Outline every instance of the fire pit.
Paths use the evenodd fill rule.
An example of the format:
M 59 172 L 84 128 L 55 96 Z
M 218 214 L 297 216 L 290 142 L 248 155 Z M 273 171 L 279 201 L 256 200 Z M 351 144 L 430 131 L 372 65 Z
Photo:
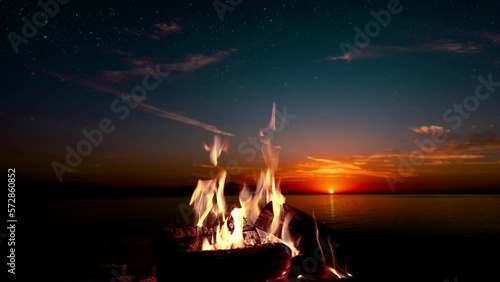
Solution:
M 337 264 L 330 236 L 332 232 L 326 225 L 317 222 L 314 218 L 286 203 L 282 205 L 281 214 L 281 227 L 286 226 L 288 230 L 289 242 L 285 244 L 283 240 L 262 230 L 273 220 L 273 205 L 270 201 L 262 210 L 253 226 L 246 224 L 243 228 L 247 244 L 241 248 L 222 250 L 202 250 L 202 242 L 206 238 L 213 236 L 214 228 L 189 226 L 166 229 L 157 241 L 154 249 L 157 263 L 157 281 L 170 281 L 173 274 L 189 265 L 193 267 L 193 272 L 187 275 L 186 280 L 193 281 L 199 281 L 215 275 L 219 281 L 250 281 L 254 282 L 263 281 L 283 282 L 300 281 L 325 281 L 341 279 L 354 280 L 351 274 Z M 253 236 L 254 231 L 260 236 L 255 240 Z
M 222 250 L 203 250 L 200 241 L 213 235 L 214 228 L 203 228 L 192 226 L 165 229 L 161 236 L 154 247 L 158 282 L 171 281 L 173 275 L 181 269 L 193 268 L 193 272 L 186 272 L 184 281 L 203 281 L 215 275 L 219 281 L 250 281 L 254 282 L 263 281 L 283 282 L 300 281 L 327 281 L 341 278 L 350 280 L 354 280 L 352 276 L 336 264 L 332 245 L 329 237 L 331 233 L 328 227 L 315 221 L 315 219 L 303 212 L 289 205 L 283 204 L 283 217 L 289 219 L 288 223 L 284 220 L 282 224 L 288 224 L 290 231 L 289 235 L 294 244 L 291 249 L 286 243 L 274 242 L 282 239 L 268 235 L 275 239 L 268 239 L 270 242 L 253 245 L 244 245 L 246 247 Z M 272 202 L 264 207 L 255 224 L 252 228 L 261 236 L 266 236 L 260 227 L 265 226 L 272 220 L 273 214 Z M 298 254 L 294 256 L 292 249 L 300 250 Z
M 288 277 L 292 257 L 290 249 L 286 245 L 279 243 L 262 244 L 253 247 L 223 250 L 201 251 L 190 251 L 185 248 L 185 241 L 196 240 L 192 237 L 178 238 L 173 238 L 171 232 L 166 231 L 162 246 L 156 245 L 157 254 L 156 259 L 157 260 L 156 273 L 158 281 L 172 281 L 172 276 L 175 276 L 180 270 L 184 271 L 182 281 L 201 281 L 214 279 L 220 281 L 267 281 L 271 279 L 279 279 Z M 185 268 L 193 270 L 186 272 Z M 171 230 L 174 234 L 177 231 Z
M 324 235 L 329 233 L 325 226 L 319 224 L 315 219 L 285 203 L 285 199 L 274 179 L 274 173 L 277 167 L 279 147 L 274 146 L 264 132 L 275 130 L 275 105 L 273 104 L 272 116 L 268 128 L 260 131 L 263 157 L 267 166 L 262 172 L 254 190 L 244 185 L 239 194 L 239 204 L 233 204 L 234 208 L 229 209 L 225 199 L 224 188 L 226 172 L 223 168 L 217 166 L 217 160 L 221 153 L 227 149 L 227 144 L 216 135 L 211 146 L 205 145 L 205 149 L 210 152 L 210 160 L 213 166 L 218 169 L 218 173 L 213 179 L 199 180 L 190 201 L 196 216 L 192 225 L 167 229 L 155 244 L 154 252 L 158 282 L 169 281 L 182 269 L 182 281 L 199 281 L 206 280 L 267 282 L 265 281 L 318 280 L 348 278 L 352 277 L 346 270 L 340 270 L 334 255 L 332 241 Z

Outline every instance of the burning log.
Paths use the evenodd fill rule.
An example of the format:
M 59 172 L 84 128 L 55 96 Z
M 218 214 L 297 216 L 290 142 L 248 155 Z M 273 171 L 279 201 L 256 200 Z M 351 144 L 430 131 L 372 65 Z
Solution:
M 207 238 L 212 244 L 212 239 L 216 231 L 217 226 L 216 224 L 210 227 L 203 227 L 189 226 L 174 228 L 166 229 L 165 232 L 169 233 L 173 239 L 178 239 L 178 244 L 182 245 L 182 242 L 184 242 L 188 245 L 190 245 L 190 250 L 194 251 L 201 247 L 203 238 Z M 242 233 L 243 234 L 244 242 L 245 247 L 250 247 L 261 243 L 260 238 L 251 219 L 247 218 L 244 218 Z M 229 215 L 227 222 L 228 230 L 232 233 L 234 230 L 234 220 Z
M 214 274 L 219 281 L 278 281 L 282 282 L 295 281 L 300 277 L 299 281 L 326 281 L 341 278 L 353 278 L 345 270 L 341 270 L 336 260 L 331 239 L 332 230 L 324 224 L 317 222 L 314 218 L 290 205 L 284 203 L 280 212 L 280 228 L 283 228 L 286 216 L 291 219 L 285 227 L 289 228 L 294 247 L 300 250 L 299 254 L 293 258 L 291 248 L 284 243 L 270 243 L 261 241 L 257 231 L 266 231 L 274 217 L 272 201 L 262 209 L 254 225 L 249 219 L 245 219 L 243 233 L 249 232 L 257 239 L 251 244 L 245 243 L 245 247 L 225 250 L 215 250 L 201 251 L 201 238 L 208 238 L 212 236 L 216 227 L 201 227 L 191 226 L 166 229 L 154 245 L 154 253 L 157 266 L 157 278 L 159 282 L 170 281 L 171 277 L 180 269 L 193 268 L 193 272 L 185 275 L 183 280 L 192 281 L 205 280 Z M 232 223 L 229 218 L 227 224 Z
M 319 280 L 323 281 L 331 279 L 346 278 L 352 278 L 351 274 L 341 268 L 334 251 L 334 246 L 339 246 L 331 240 L 332 231 L 329 227 L 319 222 L 314 218 L 302 211 L 290 205 L 284 203 L 280 212 L 280 220 L 281 224 L 280 228 L 283 228 L 284 218 L 290 218 L 285 227 L 289 229 L 290 239 L 293 243 L 295 248 L 301 252 L 291 260 L 290 278 L 293 279 L 300 277 L 308 281 L 315 281 Z M 254 224 L 257 229 L 267 230 L 266 229 L 274 218 L 273 205 L 270 201 L 262 210 Z
M 273 279 L 280 279 L 287 276 L 290 270 L 292 256 L 290 248 L 281 243 L 265 244 L 258 244 L 254 246 L 233 249 L 204 251 L 194 250 L 192 246 L 197 243 L 198 230 L 204 235 L 210 234 L 209 228 L 189 227 L 167 229 L 155 242 L 153 253 L 156 261 L 157 281 L 171 281 L 172 276 L 178 276 L 178 272 L 182 269 L 193 269 L 191 272 L 182 273 L 183 281 L 201 281 L 213 278 L 219 281 L 234 281 L 263 282 Z
M 314 250 L 318 247 L 318 240 L 327 242 L 328 236 L 332 234 L 332 230 L 327 226 L 321 223 L 318 223 L 315 219 L 304 212 L 284 202 L 280 220 L 281 224 L 280 229 L 285 217 L 292 217 L 288 225 L 289 231 L 293 241 L 295 243 L 295 247 L 300 250 L 302 255 L 311 255 Z M 257 229 L 266 230 L 274 216 L 272 202 L 269 202 L 262 210 L 254 225 Z M 319 238 L 315 235 L 318 234 Z

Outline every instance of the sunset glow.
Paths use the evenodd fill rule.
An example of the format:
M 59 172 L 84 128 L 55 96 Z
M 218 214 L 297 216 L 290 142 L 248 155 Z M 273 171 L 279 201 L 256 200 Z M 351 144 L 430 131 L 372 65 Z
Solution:
M 28 43 L 12 34 L 21 28 L 18 13 L 10 20 L 9 39 L 15 48 L 9 51 L 15 63 L 2 71 L 10 84 L 4 108 L 0 109 L 0 129 L 8 138 L 0 140 L 6 163 L 19 168 L 30 181 L 66 185 L 74 184 L 167 189 L 196 185 L 197 179 L 209 179 L 211 171 L 203 163 L 204 149 L 199 142 L 210 142 L 214 133 L 229 140 L 217 164 L 229 171 L 227 181 L 255 186 L 263 164 L 260 129 L 265 126 L 272 103 L 276 103 L 275 130 L 270 137 L 281 146 L 279 170 L 275 172 L 284 193 L 348 193 L 373 193 L 482 192 L 499 191 L 500 176 L 499 85 L 499 31 L 492 24 L 497 18 L 494 8 L 474 9 L 456 7 L 457 23 L 450 19 L 435 25 L 421 25 L 414 35 L 415 23 L 410 16 L 397 17 L 373 42 L 364 37 L 363 49 L 353 43 L 363 37 L 355 31 L 371 25 L 370 16 L 384 7 L 374 2 L 367 3 L 325 1 L 320 8 L 303 1 L 284 6 L 273 2 L 265 7 L 249 1 L 223 23 L 211 5 L 168 5 L 159 15 L 157 5 L 148 5 L 144 18 L 112 13 L 105 21 L 115 29 L 111 32 L 103 22 L 94 28 L 95 20 L 87 19 L 91 26 L 65 25 L 65 32 L 53 25 Z M 413 3 L 405 15 L 427 15 L 430 11 L 426 4 Z M 475 12 L 484 24 L 468 25 L 461 15 Z M 434 4 L 433 12 L 449 11 L 447 4 Z M 86 9 L 73 7 L 72 14 L 85 15 Z M 314 21 L 304 20 L 306 11 L 314 13 Z M 115 9 L 114 5 L 105 0 L 103 9 Z M 85 49 L 74 46 L 85 41 Z M 441 15 L 431 15 L 430 19 L 441 19 Z

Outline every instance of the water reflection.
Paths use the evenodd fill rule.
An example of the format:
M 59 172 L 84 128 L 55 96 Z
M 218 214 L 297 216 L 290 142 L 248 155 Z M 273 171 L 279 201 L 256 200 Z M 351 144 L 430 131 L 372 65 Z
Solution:
M 425 234 L 475 236 L 492 236 L 500 238 L 500 226 L 497 221 L 500 213 L 500 195 L 337 195 L 288 195 L 285 202 L 309 214 L 314 210 L 317 220 L 325 223 L 335 230 L 342 231 L 357 232 L 355 231 L 416 233 Z
M 333 195 L 329 195 L 330 199 L 330 218 L 332 222 L 334 221 L 335 217 L 334 199 L 334 196 Z

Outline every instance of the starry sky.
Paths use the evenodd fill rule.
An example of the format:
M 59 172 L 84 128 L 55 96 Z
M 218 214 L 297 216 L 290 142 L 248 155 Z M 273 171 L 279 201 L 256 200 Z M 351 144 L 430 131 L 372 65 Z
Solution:
M 279 163 L 276 175 L 284 192 L 325 192 L 332 188 L 337 192 L 491 192 L 500 190 L 500 42 L 499 1 L 248 1 L 95 1 L 43 0 L 2 3 L 4 44 L 1 52 L 2 102 L 0 106 L 0 124 L 3 168 L 15 167 L 19 178 L 55 184 L 81 183 L 141 187 L 174 187 L 196 184 L 198 179 L 210 177 L 217 169 L 212 166 L 204 144 L 211 144 L 217 135 L 229 144 L 220 156 L 217 164 L 228 171 L 228 181 L 252 184 L 265 165 L 260 150 L 259 130 L 267 127 L 275 103 L 276 131 L 272 132 L 272 142 L 279 147 Z

